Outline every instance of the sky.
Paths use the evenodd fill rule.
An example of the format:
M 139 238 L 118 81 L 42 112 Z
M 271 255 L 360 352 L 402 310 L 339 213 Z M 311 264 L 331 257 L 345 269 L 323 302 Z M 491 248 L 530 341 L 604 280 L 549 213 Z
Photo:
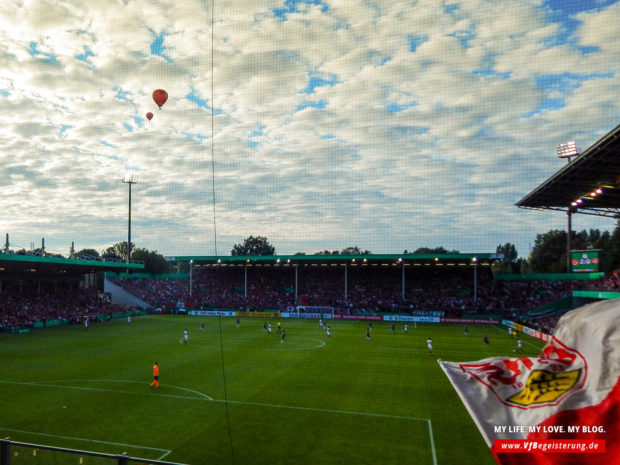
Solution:
M 423 247 L 443 247 L 465 253 L 494 252 L 499 244 L 514 243 L 520 256 L 527 257 L 537 235 L 552 229 L 566 229 L 565 213 L 519 209 L 514 204 L 567 163 L 556 156 L 556 144 L 574 140 L 583 151 L 616 126 L 620 115 L 620 4 L 618 0 L 356 0 L 169 0 L 6 0 L 0 12 L 0 223 L 13 249 L 40 247 L 43 237 L 48 251 L 68 255 L 70 247 L 100 250 L 127 239 L 129 185 L 121 181 L 126 172 L 138 177 L 132 189 L 132 243 L 165 255 L 229 255 L 233 245 L 252 235 L 266 237 L 280 255 L 355 247 L 375 253 L 400 253 Z M 614 230 L 614 220 L 574 214 L 573 229 Z M 166 89 L 169 99 L 160 110 L 150 96 L 155 89 Z

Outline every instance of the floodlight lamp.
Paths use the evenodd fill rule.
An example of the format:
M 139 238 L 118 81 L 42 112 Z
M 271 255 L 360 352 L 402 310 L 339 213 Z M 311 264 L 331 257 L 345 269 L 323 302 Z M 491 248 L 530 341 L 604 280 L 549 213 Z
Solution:
M 597 188 L 595 192 L 598 194 L 603 194 L 603 189 L 601 188 Z
M 557 145 L 557 156 L 560 158 L 569 158 L 575 156 L 579 154 L 576 145 L 576 141 L 569 141 L 571 142 L 562 143 Z
M 477 257 L 473 257 L 472 260 L 472 262 L 476 263 L 478 261 Z
M 571 205 L 576 207 L 578 204 L 575 200 L 574 202 L 571 202 Z
M 125 174 L 123 177 L 122 182 L 132 184 L 132 183 L 136 183 L 138 180 L 138 175 L 134 173 L 125 173 Z

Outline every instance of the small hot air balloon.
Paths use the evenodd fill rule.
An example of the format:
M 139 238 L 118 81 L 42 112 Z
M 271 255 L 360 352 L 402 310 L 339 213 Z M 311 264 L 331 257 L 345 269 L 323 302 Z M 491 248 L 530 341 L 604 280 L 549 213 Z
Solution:
M 158 89 L 154 91 L 152 95 L 154 102 L 159 106 L 160 110 L 163 104 L 164 105 L 167 100 L 168 96 L 167 92 L 162 89 Z
M 146 118 L 150 121 L 153 117 L 153 113 L 149 112 L 147 113 L 146 114 Z

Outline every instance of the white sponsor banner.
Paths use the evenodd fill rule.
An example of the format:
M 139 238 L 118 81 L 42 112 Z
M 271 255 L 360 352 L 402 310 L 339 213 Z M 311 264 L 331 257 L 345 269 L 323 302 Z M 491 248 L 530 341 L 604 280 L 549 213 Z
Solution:
M 440 317 L 432 317 L 414 316 L 392 315 L 384 315 L 383 317 L 384 321 L 407 322 L 411 322 L 434 323 L 440 323 Z
M 291 312 L 282 312 L 281 314 L 282 318 L 289 318 L 312 319 L 319 319 L 321 318 L 326 319 L 331 319 L 332 315 L 328 313 L 323 314 L 321 313 L 313 313 Z
M 237 312 L 233 311 L 213 311 L 195 310 L 191 310 L 187 313 L 190 315 L 197 316 L 235 316 Z

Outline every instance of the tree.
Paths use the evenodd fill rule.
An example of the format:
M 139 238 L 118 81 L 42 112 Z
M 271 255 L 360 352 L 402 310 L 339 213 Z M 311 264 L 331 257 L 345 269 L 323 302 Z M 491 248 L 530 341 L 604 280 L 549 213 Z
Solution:
M 102 252 L 101 256 L 105 258 L 110 258 L 121 259 L 126 260 L 127 258 L 128 247 L 127 246 L 127 241 L 123 241 L 115 244 L 109 247 Z M 135 247 L 135 243 L 131 243 L 132 254 Z
M 604 264 L 609 271 L 617 271 L 620 267 L 620 219 L 619 219 L 613 232 L 611 233 L 607 243 L 604 248 L 604 260 Z M 603 248 L 598 246 L 595 248 Z
M 75 254 L 76 259 L 77 258 L 90 259 L 97 258 L 100 256 L 99 252 L 94 249 L 86 248 L 82 249 Z
M 497 246 L 496 251 L 497 254 L 503 254 L 504 258 L 495 262 L 493 269 L 495 272 L 502 273 L 514 273 L 519 272 L 517 261 L 518 254 L 515 245 L 510 243 L 505 243 L 507 244 Z
M 567 272 L 567 232 L 563 230 L 551 230 L 547 232 L 536 236 L 535 243 L 530 256 L 530 260 L 533 272 L 546 273 L 562 273 Z M 588 242 L 588 234 L 585 230 L 578 233 L 572 230 L 571 239 L 571 249 L 586 249 Z
M 242 244 L 235 244 L 231 251 L 231 256 L 252 256 L 259 255 L 263 256 L 268 255 L 276 255 L 275 247 L 269 243 L 266 237 L 260 236 L 248 236 Z
M 335 250 L 336 251 L 330 251 L 326 249 L 324 250 L 316 253 L 313 255 L 339 255 L 339 251 Z
M 169 271 L 169 265 L 164 256 L 155 251 L 150 251 L 144 248 L 136 248 L 132 250 L 132 260 L 139 260 L 144 262 L 144 270 L 146 273 L 157 274 L 162 274 Z
M 344 248 L 340 251 L 340 255 L 371 255 L 372 253 L 368 250 L 361 251 L 359 247 L 358 246 L 354 246 L 352 247 L 348 247 Z
M 567 272 L 567 232 L 562 230 L 551 230 L 546 233 L 537 235 L 530 257 L 533 272 Z M 620 265 L 620 229 L 617 225 L 612 235 L 607 231 L 602 232 L 597 229 L 583 230 L 578 232 L 572 231 L 571 238 L 571 250 L 602 249 L 603 263 L 610 270 Z
M 457 250 L 453 250 L 449 251 L 447 250 L 442 246 L 433 248 L 423 247 L 419 248 L 412 253 L 416 254 L 456 254 L 461 253 Z

